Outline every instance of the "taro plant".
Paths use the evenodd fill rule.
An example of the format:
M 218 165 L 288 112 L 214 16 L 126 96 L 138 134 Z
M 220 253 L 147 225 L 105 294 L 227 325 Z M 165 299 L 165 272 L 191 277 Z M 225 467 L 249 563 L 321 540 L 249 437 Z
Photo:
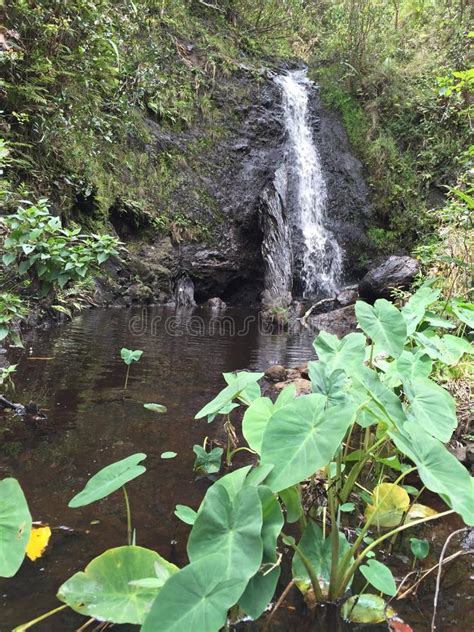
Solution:
M 260 617 L 274 597 L 284 557 L 289 556 L 292 580 L 311 608 L 329 601 L 341 604 L 343 617 L 366 622 L 366 608 L 373 610 L 378 621 L 396 614 L 381 597 L 366 591 L 369 584 L 376 592 L 396 598 L 398 584 L 384 556 L 384 543 L 395 545 L 399 535 L 456 512 L 468 526 L 474 524 L 473 486 L 470 475 L 446 447 L 457 424 L 454 401 L 449 393 L 431 378 L 445 365 L 456 365 L 471 348 L 466 338 L 439 332 L 439 322 L 426 309 L 437 301 L 437 291 L 424 285 L 401 310 L 383 299 L 371 306 L 360 302 L 355 306 L 361 332 L 351 333 L 341 339 L 322 331 L 313 343 L 319 359 L 308 364 L 313 393 L 297 397 L 294 385 L 287 386 L 274 402 L 260 393 L 258 373 L 225 374 L 227 386 L 196 415 L 198 419 L 223 414 L 229 426 L 232 403 L 246 406 L 241 429 L 255 462 L 223 475 L 209 488 L 198 510 L 178 504 L 175 515 L 191 526 L 187 547 L 189 563 L 179 570 L 149 551 L 143 561 L 138 547 L 109 550 L 91 562 L 84 573 L 78 573 L 61 587 L 57 596 L 77 612 L 111 623 L 139 623 L 143 632 L 181 632 L 186 629 L 213 632 L 222 629 L 236 613 L 244 613 L 254 619 Z M 416 476 L 424 487 L 438 495 L 444 508 L 437 511 L 420 503 L 422 490 L 412 484 Z M 412 551 L 420 560 L 427 548 L 412 537 Z M 229 462 L 236 448 L 227 447 Z M 365 587 L 357 594 L 356 585 Z
M 145 472 L 146 468 L 139 464 L 146 458 L 146 454 L 140 453 L 136 453 L 126 458 L 106 466 L 90 478 L 83 490 L 74 496 L 67 505 L 72 508 L 76 508 L 85 506 L 102 499 L 121 488 L 123 491 L 127 521 L 127 534 L 128 544 L 131 545 L 133 540 L 132 529 L 132 522 L 130 504 L 128 494 L 125 485 Z
M 125 348 L 121 348 L 121 357 L 123 361 L 127 367 L 124 385 L 124 391 L 128 390 L 127 389 L 128 381 L 129 377 L 130 367 L 133 362 L 138 362 L 141 358 L 143 354 L 143 350 L 132 350 Z M 152 409 L 156 412 L 166 412 L 162 410 Z M 149 406 L 149 404 L 145 406 Z

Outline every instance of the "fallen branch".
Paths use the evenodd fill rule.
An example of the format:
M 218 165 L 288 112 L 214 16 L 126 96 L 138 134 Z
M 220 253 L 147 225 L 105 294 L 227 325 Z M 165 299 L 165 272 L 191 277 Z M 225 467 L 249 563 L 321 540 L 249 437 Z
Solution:
M 286 598 L 291 589 L 295 585 L 295 581 L 293 578 L 286 587 L 279 598 L 271 612 L 266 623 L 264 627 L 264 632 L 267 630 L 271 622 L 277 611 L 280 607 Z

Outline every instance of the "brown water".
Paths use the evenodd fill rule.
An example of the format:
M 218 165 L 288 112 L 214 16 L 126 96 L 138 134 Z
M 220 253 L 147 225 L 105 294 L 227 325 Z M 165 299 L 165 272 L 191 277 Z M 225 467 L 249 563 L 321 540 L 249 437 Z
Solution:
M 186 564 L 185 545 L 189 528 L 172 515 L 177 503 L 198 507 L 209 483 L 194 476 L 192 444 L 201 443 L 206 435 L 219 435 L 218 426 L 192 420 L 196 412 L 224 386 L 220 373 L 244 368 L 263 369 L 276 362 L 292 367 L 313 356 L 312 343 L 314 334 L 306 332 L 268 334 L 259 325 L 255 315 L 231 310 L 218 317 L 205 309 L 178 313 L 162 307 L 144 310 L 86 311 L 64 327 L 30 334 L 26 341 L 26 352 L 10 359 L 19 361 L 14 401 L 39 403 L 48 414 L 48 421 L 38 427 L 26 426 L 24 420 L 0 414 L 0 423 L 3 428 L 0 457 L 1 477 L 12 475 L 19 479 L 27 497 L 34 519 L 53 526 L 52 541 L 44 557 L 33 563 L 26 559 L 16 578 L 0 581 L 0 632 L 4 632 L 58 605 L 54 595 L 62 582 L 107 548 L 124 544 L 127 536 L 121 492 L 90 506 L 73 510 L 66 507 L 69 500 L 85 484 L 89 476 L 108 464 L 136 452 L 146 452 L 147 473 L 128 485 L 138 544 L 157 550 L 160 554 L 179 565 Z M 445 600 L 438 630 L 470 629 L 465 587 L 469 571 L 467 556 L 451 566 L 454 587 Z M 357 629 L 343 623 L 314 621 L 306 615 L 296 595 L 281 611 L 269 631 Z M 432 599 L 427 593 L 427 600 L 404 604 L 399 609 L 418 632 L 428 630 Z M 86 621 L 83 617 L 67 612 L 56 616 L 33 628 L 41 632 L 70 632 Z M 132 366 L 126 399 L 122 391 L 125 368 L 119 356 L 121 347 L 145 350 L 141 362 Z M 162 403 L 168 407 L 167 415 L 157 415 L 142 408 L 146 402 Z M 159 454 L 170 450 L 179 453 L 174 460 L 163 461 Z M 115 626 L 124 632 L 137 627 Z M 374 631 L 387 629 L 385 625 L 370 628 Z

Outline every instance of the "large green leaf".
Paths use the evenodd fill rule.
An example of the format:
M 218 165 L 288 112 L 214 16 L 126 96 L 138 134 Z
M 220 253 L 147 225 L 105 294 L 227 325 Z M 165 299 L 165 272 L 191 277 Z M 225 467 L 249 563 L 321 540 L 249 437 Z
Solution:
M 354 385 L 352 393 L 354 401 L 363 401 L 365 397 L 372 401 L 365 407 L 378 422 L 383 422 L 389 427 L 396 426 L 401 428 L 406 421 L 406 417 L 400 400 L 395 393 L 384 384 L 377 373 L 373 370 L 363 365 L 362 364 L 353 378 Z M 359 423 L 359 415 L 357 420 Z
M 313 343 L 319 360 L 326 366 L 326 370 L 331 372 L 337 369 L 342 369 L 348 371 L 355 367 L 359 366 L 364 359 L 366 342 L 366 337 L 361 333 L 351 333 L 340 339 L 336 336 L 327 332 L 321 331 Z
M 263 521 L 262 512 L 262 504 L 256 487 L 250 486 L 242 488 L 232 500 L 226 489 L 221 485 L 215 484 L 208 491 L 199 509 L 198 514 L 188 540 L 187 548 L 188 556 L 192 563 L 215 553 L 220 553 L 225 559 L 227 564 L 225 572 L 220 578 L 231 579 L 237 578 L 248 581 L 258 570 L 262 561 L 263 547 L 261 534 Z
M 195 415 L 195 419 L 200 419 L 209 415 L 213 415 L 233 400 L 246 393 L 246 401 L 252 398 L 255 394 L 253 389 L 258 389 L 257 397 L 261 392 L 256 382 L 265 374 L 261 373 L 240 372 L 236 374 L 229 373 L 223 375 L 229 383 L 212 401 L 207 404 Z M 250 388 L 250 396 L 249 393 L 249 386 Z
M 31 532 L 32 520 L 24 494 L 18 481 L 12 478 L 6 478 L 0 482 L 0 577 L 13 577 L 22 564 Z
M 329 587 L 332 563 L 332 543 L 330 537 L 324 538 L 321 528 L 312 521 L 307 524 L 298 546 L 302 553 L 310 562 L 319 580 L 320 586 L 326 594 Z M 303 593 L 311 588 L 311 580 L 299 555 L 295 551 L 292 564 L 292 573 L 296 584 Z M 341 559 L 350 548 L 350 546 L 344 534 L 340 531 L 339 536 L 339 546 L 338 559 Z
M 244 380 L 249 380 L 246 387 L 238 394 L 238 399 L 248 406 L 261 394 L 260 387 L 257 382 L 263 375 L 263 373 L 235 372 L 231 372 L 227 373 L 223 373 L 223 377 L 228 385 L 238 384 L 243 378 L 241 377 L 245 374 L 248 376 L 252 376 L 251 378 L 245 377 Z
M 145 467 L 137 464 L 146 459 L 146 454 L 142 453 L 137 453 L 126 458 L 109 465 L 105 467 L 93 476 L 87 483 L 83 490 L 74 496 L 69 503 L 68 507 L 75 508 L 90 504 L 107 496 L 146 471 Z
M 406 341 L 407 333 L 405 321 L 400 311 L 391 303 L 384 299 L 378 299 L 373 306 L 357 300 L 355 309 L 358 322 L 363 331 L 371 338 L 375 346 L 376 355 L 384 351 L 393 357 L 398 357 L 403 350 Z
M 403 432 L 389 432 L 398 449 L 411 459 L 417 467 L 419 475 L 424 485 L 430 490 L 436 492 L 446 498 L 453 509 L 460 514 L 468 525 L 474 525 L 474 497 L 473 480 L 465 467 L 446 448 L 440 441 L 425 432 L 422 428 L 412 421 L 405 423 Z
M 142 624 L 160 588 L 155 586 L 138 585 L 140 580 L 156 577 L 156 567 L 167 577 L 171 576 L 179 570 L 176 566 L 168 562 L 152 550 L 136 546 L 125 546 L 107 550 L 88 564 L 83 572 L 76 573 L 61 586 L 57 597 L 75 611 L 102 621 L 107 621 L 118 624 L 127 623 Z
M 263 565 L 251 579 L 239 602 L 244 611 L 254 619 L 259 617 L 273 597 L 280 574 L 280 566 L 270 570 L 277 559 L 276 551 L 277 541 L 284 523 L 284 518 L 279 504 L 271 490 L 265 486 L 258 486 L 258 491 L 262 505 L 263 521 L 261 536 L 263 544 Z
M 418 377 L 410 381 L 404 382 L 404 391 L 410 404 L 407 410 L 408 419 L 412 419 L 415 423 L 420 425 L 424 430 L 443 442 L 449 441 L 453 432 L 457 425 L 455 402 L 449 392 L 426 377 Z
M 414 332 L 413 337 L 417 343 L 432 359 L 439 360 L 446 364 L 452 366 L 457 364 L 464 354 L 470 354 L 474 353 L 472 345 L 466 339 L 448 334 L 441 337 L 435 334 L 433 331 L 428 330 L 424 332 Z
M 242 423 L 242 432 L 249 446 L 259 454 L 261 453 L 262 442 L 264 432 L 274 410 L 274 403 L 267 397 L 259 397 L 253 401 L 251 405 L 247 409 L 244 415 Z
M 227 557 L 218 553 L 204 557 L 182 569 L 168 580 L 159 593 L 140 632 L 217 632 L 225 625 L 228 610 L 237 603 L 245 588 L 247 580 L 227 578 L 228 562 Z
M 242 425 L 242 432 L 249 446 L 259 454 L 261 453 L 263 435 L 267 425 L 273 413 L 292 403 L 296 395 L 296 389 L 294 385 L 289 385 L 283 389 L 274 404 L 268 397 L 259 397 L 254 400 L 247 409 L 244 415 Z
M 430 375 L 432 368 L 432 362 L 428 355 L 421 350 L 418 350 L 414 353 L 405 349 L 395 362 L 397 372 L 402 380 L 412 380 L 419 377 L 427 377 Z
M 434 289 L 427 286 L 423 286 L 414 293 L 403 307 L 401 311 L 406 323 L 407 331 L 409 335 L 415 331 L 418 325 L 423 319 L 427 307 L 436 301 L 440 293 L 440 289 Z
M 319 394 L 311 394 L 297 398 L 291 405 L 284 407 L 273 415 L 265 430 L 262 447 L 262 463 L 273 463 L 274 467 L 265 482 L 273 491 L 280 491 L 304 480 L 330 461 L 353 420 L 355 405 L 347 404 L 325 409 L 326 398 Z
M 453 300 L 450 306 L 452 310 L 455 314 L 462 322 L 466 324 L 472 329 L 474 329 L 474 304 L 460 301 L 461 300 Z

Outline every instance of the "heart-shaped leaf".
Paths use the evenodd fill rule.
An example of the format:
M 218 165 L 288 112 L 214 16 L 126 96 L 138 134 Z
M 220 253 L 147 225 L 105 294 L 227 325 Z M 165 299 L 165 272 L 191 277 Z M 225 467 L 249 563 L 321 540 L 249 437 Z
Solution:
M 23 561 L 27 545 L 29 541 L 32 525 L 32 520 L 24 494 L 17 480 L 12 478 L 8 478 L 0 481 L 0 577 L 12 577 L 19 569 Z
M 228 610 L 237 603 L 247 583 L 246 579 L 227 579 L 228 561 L 225 556 L 217 553 L 205 557 L 188 565 L 170 578 L 159 592 L 142 627 L 140 632 L 182 632 L 186 630 L 204 632 L 218 632 L 226 622 Z
M 410 404 L 407 410 L 408 419 L 412 419 L 415 423 L 420 425 L 425 430 L 441 441 L 448 442 L 453 432 L 457 425 L 455 402 L 449 392 L 426 377 L 418 377 L 410 381 L 404 382 L 404 390 Z
M 256 383 L 265 374 L 261 373 L 252 373 L 243 371 L 236 374 L 229 373 L 224 375 L 225 379 L 230 383 L 210 402 L 206 405 L 195 415 L 195 419 L 200 419 L 207 416 L 213 415 L 218 412 L 224 407 L 235 399 L 244 396 L 244 390 L 247 395 L 245 398 L 250 404 L 255 393 L 251 388 L 258 390 L 257 397 L 260 395 L 260 389 Z M 249 396 L 249 388 L 252 390 Z
M 341 369 L 347 371 L 360 365 L 364 359 L 366 342 L 366 337 L 361 333 L 351 333 L 340 339 L 336 335 L 323 331 L 318 334 L 313 344 L 319 359 L 325 366 L 327 371 L 331 372 L 337 369 Z
M 381 483 L 375 487 L 372 493 L 372 503 L 367 506 L 365 514 L 366 521 L 371 520 L 371 523 L 379 528 L 388 528 L 398 526 L 409 507 L 410 503 L 409 495 L 402 486 L 391 483 Z
M 219 447 L 214 448 L 208 452 L 201 446 L 196 443 L 193 447 L 193 451 L 196 455 L 193 469 L 197 472 L 207 475 L 219 472 L 221 465 L 221 461 L 223 453 L 223 448 Z
M 355 311 L 360 326 L 363 330 L 372 340 L 375 345 L 376 351 L 376 355 L 381 352 L 385 352 L 395 358 L 399 356 L 403 350 L 407 336 L 407 331 L 405 321 L 400 311 L 391 303 L 385 299 L 378 299 L 373 306 L 361 301 L 357 301 Z
M 130 365 L 134 362 L 138 362 L 141 358 L 144 350 L 132 350 L 125 348 L 121 348 L 121 357 L 123 361 L 126 365 Z
M 421 560 L 425 559 L 428 555 L 430 546 L 428 541 L 424 539 L 420 539 L 412 537 L 410 540 L 410 544 L 411 550 L 415 558 Z
M 395 581 L 392 573 L 388 566 L 374 559 L 370 559 L 367 564 L 360 567 L 361 572 L 369 583 L 378 590 L 391 596 L 395 596 L 397 589 Z
M 124 485 L 142 474 L 146 471 L 145 467 L 137 464 L 146 459 L 146 454 L 142 453 L 137 453 L 126 458 L 109 465 L 105 467 L 93 476 L 87 483 L 83 490 L 74 496 L 69 503 L 68 507 L 75 508 L 90 504 L 105 497 L 114 492 Z
M 344 619 L 353 623 L 374 624 L 383 622 L 395 615 L 395 611 L 389 606 L 387 607 L 386 603 L 380 596 L 367 593 L 353 596 L 345 602 L 341 609 L 341 614 Z
M 320 468 L 328 464 L 337 449 L 353 419 L 355 408 L 351 403 L 325 409 L 326 398 L 319 394 L 310 394 L 296 399 L 289 405 L 274 413 L 264 433 L 262 448 L 262 463 L 272 463 L 274 467 L 265 482 L 274 492 L 286 489 L 312 475 Z
M 190 525 L 194 525 L 197 516 L 197 512 L 191 508 L 187 506 L 178 504 L 176 506 L 174 514 L 183 522 Z

